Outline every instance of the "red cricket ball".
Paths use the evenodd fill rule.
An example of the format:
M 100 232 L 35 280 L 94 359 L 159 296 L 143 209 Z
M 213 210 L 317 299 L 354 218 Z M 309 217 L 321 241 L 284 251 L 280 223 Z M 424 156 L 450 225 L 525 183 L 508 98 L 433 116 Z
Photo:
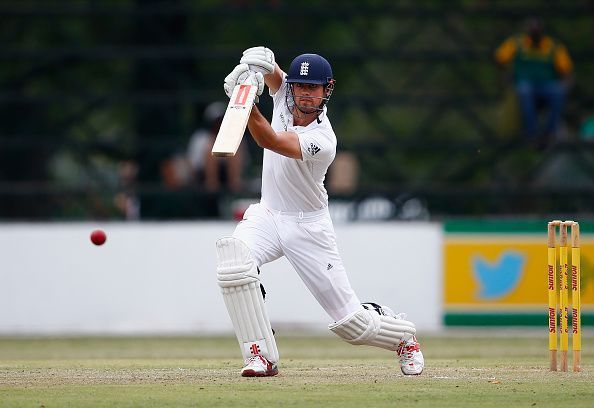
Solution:
M 90 236 L 91 240 L 95 245 L 99 246 L 104 244 L 106 240 L 106 235 L 104 231 L 100 229 L 99 229 L 92 231 L 92 232 Z

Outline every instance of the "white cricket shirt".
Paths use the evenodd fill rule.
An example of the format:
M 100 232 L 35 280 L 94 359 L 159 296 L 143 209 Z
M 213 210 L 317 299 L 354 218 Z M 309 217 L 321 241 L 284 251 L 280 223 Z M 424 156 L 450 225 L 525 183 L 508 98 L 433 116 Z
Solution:
M 325 107 L 319 117 L 307 126 L 294 126 L 292 113 L 288 109 L 286 105 L 286 82 L 284 77 L 281 85 L 277 92 L 272 96 L 274 104 L 271 125 L 275 131 L 293 131 L 298 135 L 302 153 L 302 160 L 290 158 L 264 148 L 263 160 L 261 199 L 264 205 L 275 210 L 290 212 L 309 212 L 319 210 L 328 207 L 328 195 L 324 185 L 324 181 L 328 168 L 334 159 L 336 152 L 337 139 L 327 116 L 327 107 Z

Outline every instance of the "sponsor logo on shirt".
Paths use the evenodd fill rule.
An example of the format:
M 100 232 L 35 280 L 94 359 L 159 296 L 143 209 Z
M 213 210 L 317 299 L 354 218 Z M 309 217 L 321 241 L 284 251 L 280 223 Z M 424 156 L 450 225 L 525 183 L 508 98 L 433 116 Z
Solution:
M 313 156 L 321 150 L 320 148 L 313 143 L 310 143 L 309 147 L 307 149 L 309 153 Z
M 280 113 L 280 117 L 281 123 L 284 128 L 285 131 L 287 131 L 288 126 L 284 115 L 281 111 Z

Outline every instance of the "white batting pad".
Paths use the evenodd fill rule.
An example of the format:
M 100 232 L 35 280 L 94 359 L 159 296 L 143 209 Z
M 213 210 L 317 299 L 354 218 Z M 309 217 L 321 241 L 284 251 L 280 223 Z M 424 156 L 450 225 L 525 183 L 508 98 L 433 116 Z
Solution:
M 218 240 L 216 244 L 218 260 L 217 275 L 218 283 L 221 288 L 225 303 L 233 325 L 244 359 L 260 354 L 275 364 L 279 359 L 277 347 L 272 331 L 260 287 L 257 268 L 252 257 L 249 247 L 241 240 L 231 237 L 226 237 Z
M 412 322 L 392 316 L 378 314 L 375 310 L 362 309 L 352 314 L 339 321 L 329 325 L 329 329 L 343 339 L 348 342 L 355 345 L 369 345 L 384 348 L 389 350 L 396 351 L 399 345 L 402 340 L 408 340 L 414 336 L 416 332 L 415 326 Z

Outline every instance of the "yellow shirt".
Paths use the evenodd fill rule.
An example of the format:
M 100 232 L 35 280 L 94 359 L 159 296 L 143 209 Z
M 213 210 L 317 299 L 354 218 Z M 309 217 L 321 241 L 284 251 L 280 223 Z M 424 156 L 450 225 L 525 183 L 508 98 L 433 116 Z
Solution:
M 555 69 L 560 75 L 564 76 L 572 72 L 573 68 L 573 64 L 565 45 L 555 42 L 550 36 L 543 36 L 538 48 L 532 48 L 532 42 L 529 36 L 523 34 L 519 39 L 523 49 L 527 52 L 533 53 L 541 57 L 548 55 L 554 47 L 553 63 Z M 502 65 L 507 65 L 513 60 L 518 50 L 518 37 L 514 36 L 505 40 L 495 51 L 495 60 Z

